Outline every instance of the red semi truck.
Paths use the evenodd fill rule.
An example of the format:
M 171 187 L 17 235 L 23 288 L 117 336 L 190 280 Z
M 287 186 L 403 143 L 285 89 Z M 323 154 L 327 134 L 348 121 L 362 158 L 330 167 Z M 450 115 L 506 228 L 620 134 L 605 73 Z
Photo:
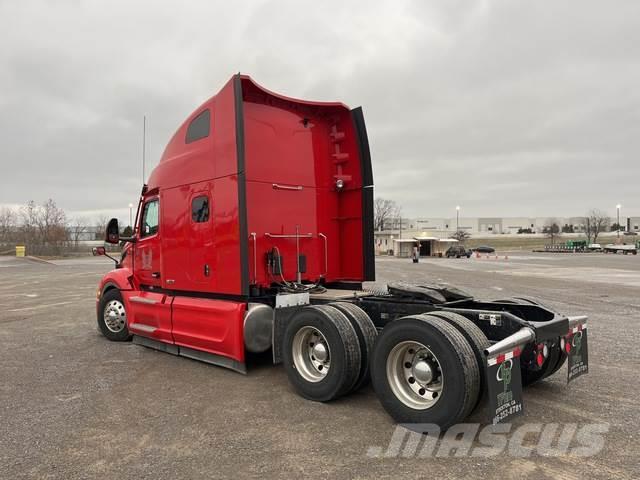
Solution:
M 526 297 L 483 302 L 452 286 L 392 283 L 383 291 L 365 291 L 363 282 L 374 280 L 373 181 L 370 153 L 362 108 L 350 109 L 342 103 L 301 101 L 268 91 L 240 73 L 188 117 L 169 142 L 160 161 L 141 191 L 133 236 L 123 239 L 116 219 L 110 220 L 106 233 L 107 243 L 124 243 L 121 260 L 102 278 L 97 291 L 97 317 L 99 329 L 111 341 L 126 341 L 245 372 L 246 353 L 272 350 L 274 363 L 282 363 L 294 389 L 307 399 L 325 402 L 350 393 L 370 380 L 383 406 L 397 422 L 431 424 L 446 428 L 465 419 L 486 396 L 492 422 L 502 421 L 522 412 L 522 387 L 553 374 L 568 360 L 568 381 L 588 371 L 586 316 L 567 317 Z M 94 254 L 105 255 L 105 248 L 96 248 Z

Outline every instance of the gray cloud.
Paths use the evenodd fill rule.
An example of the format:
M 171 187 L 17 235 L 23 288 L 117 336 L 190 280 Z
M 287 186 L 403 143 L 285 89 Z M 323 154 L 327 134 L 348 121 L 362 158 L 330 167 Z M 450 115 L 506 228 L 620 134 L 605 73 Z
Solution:
M 364 109 L 374 160 L 377 194 L 400 202 L 406 215 L 448 216 L 459 203 L 465 215 L 580 215 L 593 206 L 613 212 L 615 203 L 623 203 L 626 214 L 640 214 L 637 197 L 640 144 L 640 4 L 632 0 L 612 3 L 592 1 L 552 2 L 482 1 L 344 2 L 120 2 L 78 1 L 60 2 L 0 0 L 0 147 L 0 205 L 53 198 L 73 215 L 95 216 L 101 213 L 128 216 L 126 205 L 135 200 L 140 187 L 141 116 L 148 115 L 148 164 L 155 164 L 172 132 L 199 103 L 216 92 L 235 71 L 247 72 L 266 87 L 294 97 L 341 101 Z

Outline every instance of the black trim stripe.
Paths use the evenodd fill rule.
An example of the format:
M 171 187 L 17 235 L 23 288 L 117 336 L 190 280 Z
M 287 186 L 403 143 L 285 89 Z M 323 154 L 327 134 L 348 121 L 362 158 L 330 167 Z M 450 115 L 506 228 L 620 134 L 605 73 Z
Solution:
M 360 160 L 362 180 L 363 185 L 362 192 L 362 226 L 363 248 L 363 281 L 375 281 L 374 224 L 374 207 L 373 176 L 370 151 L 367 133 L 362 108 L 358 107 L 351 110 L 360 156 Z
M 249 289 L 248 232 L 247 219 L 246 186 L 245 159 L 245 148 L 243 106 L 242 79 L 239 73 L 234 78 L 235 121 L 236 123 L 236 138 L 238 178 L 238 208 L 239 226 L 240 270 L 241 284 L 240 289 L 241 295 L 249 295 Z
M 174 289 L 169 289 L 158 287 L 151 287 L 147 285 L 141 285 L 140 288 L 143 291 L 153 292 L 155 293 L 164 294 L 171 297 L 184 297 L 208 299 L 233 301 L 241 303 L 248 302 L 250 298 L 246 295 L 229 294 L 223 293 L 207 292 L 193 291 Z

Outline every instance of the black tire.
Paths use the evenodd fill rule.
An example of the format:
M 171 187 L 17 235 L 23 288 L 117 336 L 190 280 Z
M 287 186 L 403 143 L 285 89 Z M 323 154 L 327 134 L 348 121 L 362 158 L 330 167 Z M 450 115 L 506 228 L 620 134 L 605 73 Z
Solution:
M 497 303 L 520 304 L 527 304 L 539 306 L 550 311 L 554 312 L 555 310 L 549 307 L 538 300 L 534 298 L 525 296 L 518 296 L 507 299 L 495 300 L 491 303 Z
M 558 349 L 558 359 L 555 366 L 552 369 L 548 376 L 550 376 L 556 373 L 565 363 L 567 359 L 567 354 L 560 349 L 560 347 L 559 342 L 556 347 L 552 347 Z
M 533 305 L 544 306 L 542 303 L 537 300 L 530 297 L 518 296 L 519 297 L 514 297 L 506 299 L 494 300 L 493 299 L 492 303 L 499 303 L 520 304 L 529 304 Z
M 517 302 L 540 306 L 544 308 L 549 309 L 547 306 L 537 299 L 532 297 L 524 296 L 517 296 L 512 298 Z
M 128 329 L 126 309 L 122 296 L 119 290 L 114 288 L 103 294 L 99 303 L 97 314 L 97 321 L 100 332 L 108 339 L 112 341 L 127 341 L 131 339 L 131 335 Z M 116 318 L 110 321 L 108 326 L 105 317 L 107 311 L 112 312 Z
M 366 312 L 356 305 L 351 303 L 343 302 L 330 303 L 329 305 L 341 311 L 349 320 L 355 331 L 360 345 L 361 361 L 360 371 L 357 379 L 351 391 L 356 391 L 366 384 L 370 381 L 370 371 L 369 363 L 377 335 L 377 331 L 372 321 Z
M 326 402 L 334 399 L 349 392 L 357 380 L 360 371 L 361 361 L 359 342 L 355 331 L 348 319 L 342 312 L 335 308 L 327 305 L 316 305 L 302 308 L 292 316 L 285 330 L 282 349 L 284 367 L 290 382 L 297 392 L 303 397 L 313 401 Z M 320 380 L 311 381 L 304 378 L 304 373 L 298 370 L 294 361 L 294 340 L 297 334 L 307 327 L 313 329 L 321 333 L 326 341 L 330 357 L 330 366 L 327 372 Z
M 444 429 L 462 421 L 467 417 L 475 405 L 478 397 L 480 385 L 480 375 L 475 357 L 469 344 L 462 334 L 454 327 L 441 318 L 423 314 L 399 319 L 387 326 L 377 338 L 373 353 L 371 365 L 372 384 L 383 407 L 398 423 L 414 424 L 433 423 Z M 398 397 L 391 386 L 388 376 L 387 362 L 394 349 L 400 347 L 405 342 L 417 342 L 428 347 L 439 362 L 444 387 L 440 399 L 427 409 L 413 408 Z
M 473 351 L 477 363 L 480 376 L 480 386 L 478 398 L 474 408 L 480 403 L 486 390 L 486 374 L 485 363 L 486 363 L 484 351 L 490 346 L 490 342 L 480 328 L 470 320 L 459 314 L 451 312 L 435 310 L 428 314 L 438 317 L 446 321 L 455 327 L 465 338 Z

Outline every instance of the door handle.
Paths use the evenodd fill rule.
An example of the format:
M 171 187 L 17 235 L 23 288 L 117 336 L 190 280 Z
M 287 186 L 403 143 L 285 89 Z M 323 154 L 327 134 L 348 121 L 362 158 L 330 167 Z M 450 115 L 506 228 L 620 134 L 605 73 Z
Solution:
M 207 278 L 208 277 L 210 273 L 210 269 L 208 264 L 205 264 L 204 267 L 204 274 Z
M 151 274 L 152 278 L 159 279 L 161 275 L 160 276 L 160 272 L 154 272 Z

